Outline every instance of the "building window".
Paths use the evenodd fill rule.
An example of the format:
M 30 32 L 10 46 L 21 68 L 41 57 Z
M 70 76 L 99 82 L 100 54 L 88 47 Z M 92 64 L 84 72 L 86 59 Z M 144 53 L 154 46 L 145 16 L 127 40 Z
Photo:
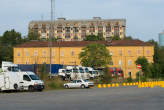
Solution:
M 86 35 L 86 27 L 81 27 L 81 37 L 83 37 L 83 39 Z
M 150 50 L 147 50 L 146 53 L 148 55 L 150 55 Z
M 62 33 L 62 27 L 57 27 L 57 33 Z
M 140 56 L 141 54 L 141 50 L 137 50 L 137 55 Z
M 46 57 L 46 51 L 43 51 L 43 57 Z
M 106 32 L 111 32 L 111 27 L 110 26 L 106 26 Z
M 71 51 L 71 56 L 74 56 L 75 52 L 73 51 Z
M 103 33 L 103 26 L 98 26 L 98 33 Z
M 70 39 L 71 37 L 69 33 L 67 33 L 65 37 L 66 39 Z
M 55 55 L 55 51 L 52 51 L 52 57 L 56 56 Z
M 26 56 L 30 56 L 29 53 L 30 52 L 25 52 Z
M 79 31 L 77 27 L 74 27 L 74 32 L 76 33 L 80 32 Z
M 70 33 L 70 27 L 66 27 L 65 29 L 67 33 Z
M 131 56 L 132 55 L 132 51 L 130 50 L 128 50 L 128 55 Z
M 20 52 L 18 52 L 17 54 L 18 58 L 20 56 Z
M 90 31 L 91 33 L 95 32 L 95 27 L 93 26 L 90 27 Z
M 119 51 L 119 56 L 122 56 L 122 50 Z
M 38 56 L 38 51 L 34 51 L 34 56 Z
M 114 36 L 119 36 L 119 26 L 114 26 Z
M 62 57 L 64 57 L 64 51 L 62 51 L 61 54 Z
M 129 60 L 128 63 L 129 66 L 133 65 L 132 64 L 132 60 Z

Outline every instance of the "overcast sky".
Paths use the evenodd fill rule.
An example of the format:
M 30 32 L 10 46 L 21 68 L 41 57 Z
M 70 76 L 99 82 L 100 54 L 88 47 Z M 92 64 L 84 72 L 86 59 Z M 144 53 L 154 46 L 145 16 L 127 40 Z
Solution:
M 134 38 L 138 38 L 146 41 L 147 40 L 154 38 L 152 39 L 158 40 L 158 34 L 164 30 L 164 0 L 56 0 L 55 14 L 55 18 L 61 17 L 65 17 L 68 19 L 90 19 L 94 16 L 99 16 L 106 19 L 111 18 L 111 19 L 124 18 L 127 20 L 127 35 L 130 35 L 134 37 Z M 28 29 L 28 23 L 32 20 L 41 20 L 42 18 L 45 20 L 49 20 L 50 18 L 50 0 L 0 0 L 0 35 L 2 35 L 4 31 L 9 30 L 14 28 L 17 31 L 22 33 L 22 35 L 27 35 Z

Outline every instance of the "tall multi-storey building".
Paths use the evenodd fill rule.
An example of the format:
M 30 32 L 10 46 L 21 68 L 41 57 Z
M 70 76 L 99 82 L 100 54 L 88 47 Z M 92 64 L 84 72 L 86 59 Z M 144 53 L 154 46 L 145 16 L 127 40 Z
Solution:
M 58 39 L 62 39 L 64 41 L 83 41 L 87 34 L 88 35 L 95 35 L 102 34 L 102 36 L 106 39 L 107 39 L 114 36 L 120 36 L 120 38 L 124 38 L 126 33 L 126 20 L 124 19 L 102 19 L 99 17 L 94 17 L 93 19 L 87 20 L 67 20 L 64 18 L 57 18 L 59 19 L 52 23 L 49 21 L 31 21 L 29 24 L 29 32 L 35 32 L 39 34 L 40 36 L 40 38 L 49 38 L 50 34 L 51 23 L 53 26 L 53 36 Z
M 159 44 L 160 46 L 164 46 L 164 30 L 163 32 L 159 34 Z
M 139 56 L 145 56 L 151 64 L 152 63 L 153 63 L 154 50 L 154 46 L 151 44 L 147 43 L 137 40 L 120 40 L 118 41 L 111 41 L 113 42 L 103 41 L 92 42 L 86 41 L 71 41 L 53 42 L 52 45 L 52 56 L 51 60 L 52 64 L 73 65 L 79 65 L 81 64 L 81 60 L 79 58 L 79 54 L 83 51 L 81 50 L 89 44 L 97 43 L 102 44 L 106 46 L 109 51 L 109 53 L 112 57 L 112 61 L 110 62 L 109 63 L 109 67 L 115 67 L 120 68 L 123 70 L 125 79 L 126 78 L 132 75 L 132 78 L 136 78 L 136 73 L 139 71 L 136 66 L 135 62 Z M 17 64 L 23 65 L 36 64 L 42 64 L 47 63 L 45 64 L 50 64 L 50 53 L 49 44 L 47 41 L 41 42 L 43 41 L 34 41 L 32 42 L 27 42 L 23 44 L 14 47 L 14 63 Z

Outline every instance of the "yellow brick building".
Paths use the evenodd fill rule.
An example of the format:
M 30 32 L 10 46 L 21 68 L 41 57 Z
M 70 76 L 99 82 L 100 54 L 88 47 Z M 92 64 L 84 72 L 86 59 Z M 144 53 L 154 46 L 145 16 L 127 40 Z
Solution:
M 148 43 L 143 42 L 139 40 L 122 40 L 118 41 L 109 42 L 103 41 L 94 42 L 82 41 L 77 41 L 63 42 L 65 41 L 59 42 L 53 42 L 52 53 L 52 60 L 51 58 L 52 64 L 75 65 L 80 65 L 79 53 L 81 52 L 83 48 L 89 44 L 94 43 L 98 43 L 106 45 L 106 46 L 110 53 L 109 53 L 112 57 L 112 62 L 109 62 L 109 67 L 114 67 L 121 68 L 124 72 L 124 77 L 126 78 L 130 76 L 131 74 L 132 78 L 136 78 L 136 73 L 138 70 L 135 63 L 136 59 L 140 56 L 145 56 L 151 64 L 153 62 L 154 48 L 154 46 Z M 27 42 L 18 46 L 14 47 L 14 63 L 17 64 L 42 64 L 44 63 L 49 64 L 50 62 L 50 50 L 48 42 L 44 42 L 34 41 L 32 42 Z

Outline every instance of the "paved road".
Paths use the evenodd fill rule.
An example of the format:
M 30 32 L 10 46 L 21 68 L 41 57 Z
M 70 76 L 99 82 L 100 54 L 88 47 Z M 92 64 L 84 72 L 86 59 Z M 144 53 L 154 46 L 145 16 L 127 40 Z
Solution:
M 149 88 L 139 89 L 135 87 L 129 87 L 127 88 L 115 88 L 97 89 L 99 88 L 81 90 L 79 89 L 64 90 L 54 91 L 43 92 L 27 93 L 14 93 L 6 94 L 0 93 L 0 110 L 164 110 L 164 88 Z

